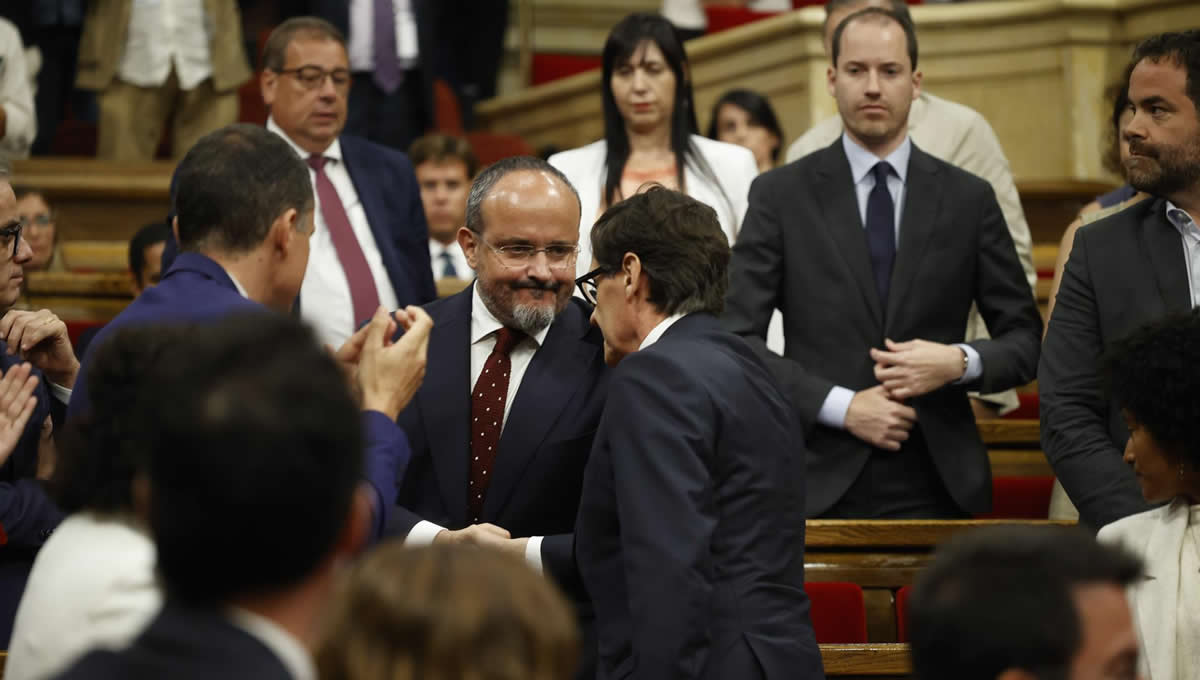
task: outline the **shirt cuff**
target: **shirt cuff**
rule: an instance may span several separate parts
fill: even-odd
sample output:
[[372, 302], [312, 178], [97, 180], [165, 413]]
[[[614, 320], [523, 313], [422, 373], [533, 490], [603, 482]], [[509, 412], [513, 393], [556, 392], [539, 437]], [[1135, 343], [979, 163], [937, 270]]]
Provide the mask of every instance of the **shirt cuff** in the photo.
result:
[[404, 541], [405, 545], [416, 547], [427, 546], [431, 544], [439, 533], [446, 529], [429, 521], [422, 520], [412, 527]]
[[818, 413], [817, 420], [819, 424], [838, 429], [845, 429], [845, 418], [855, 393], [853, 390], [840, 386], [834, 386], [829, 392]]
[[963, 384], [972, 382], [981, 377], [983, 369], [981, 358], [976, 349], [969, 345], [964, 343], [957, 343], [952, 345], [962, 350], [965, 354], [967, 358], [967, 365], [963, 375], [952, 384]]
[[72, 389], [57, 384], [53, 382], [47, 381], [50, 392], [52, 396], [63, 404], [69, 404], [72, 394]]
[[525, 558], [530, 567], [539, 574], [544, 574], [541, 550], [542, 543], [544, 537], [540, 536], [529, 537], [525, 551]]

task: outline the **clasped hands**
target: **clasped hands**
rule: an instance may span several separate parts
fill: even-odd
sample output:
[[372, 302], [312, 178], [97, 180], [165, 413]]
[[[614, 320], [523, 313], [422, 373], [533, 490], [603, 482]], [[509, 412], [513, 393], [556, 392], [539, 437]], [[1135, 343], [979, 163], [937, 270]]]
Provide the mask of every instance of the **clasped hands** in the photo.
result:
[[508, 553], [514, 557], [523, 560], [529, 539], [525, 538], [513, 539], [508, 531], [498, 526], [487, 523], [482, 523], [469, 526], [459, 530], [443, 530], [435, 536], [434, 542], [447, 544], [466, 545]]
[[[343, 368], [351, 388], [359, 400], [363, 409], [378, 411], [395, 420], [415, 395], [423, 381], [426, 365], [429, 339], [433, 324], [431, 317], [420, 307], [411, 306], [390, 313], [380, 306], [371, 321], [358, 330], [333, 354]], [[399, 340], [392, 341], [398, 327], [405, 331]]]
[[964, 352], [958, 347], [918, 339], [898, 343], [887, 338], [885, 342], [886, 350], [872, 348], [868, 352], [875, 363], [874, 374], [880, 385], [854, 393], [846, 414], [845, 428], [860, 439], [877, 448], [892, 451], [898, 451], [916, 422], [916, 411], [903, 401], [926, 394], [962, 377], [964, 373]]

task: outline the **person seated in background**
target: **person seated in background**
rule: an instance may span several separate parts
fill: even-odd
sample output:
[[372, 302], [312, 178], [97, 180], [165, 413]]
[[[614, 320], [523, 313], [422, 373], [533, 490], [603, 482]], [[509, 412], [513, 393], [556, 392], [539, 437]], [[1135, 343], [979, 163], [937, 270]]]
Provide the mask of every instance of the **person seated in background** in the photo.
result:
[[1200, 376], [1194, 368], [1200, 364], [1200, 309], [1146, 326], [1115, 345], [1106, 361], [1112, 391], [1130, 431], [1123, 458], [1135, 471], [1143, 497], [1151, 504], [1167, 504], [1119, 520], [1100, 529], [1098, 540], [1124, 547], [1145, 560], [1145, 578], [1130, 586], [1129, 593], [1143, 650], [1140, 673], [1154, 680], [1194, 678], [1200, 666]]
[[[128, 260], [131, 277], [130, 282], [132, 292], [135, 299], [141, 295], [146, 289], [157, 285], [161, 277], [161, 267], [162, 255], [169, 232], [169, 228], [165, 223], [155, 222], [143, 226], [134, 236], [129, 243]], [[97, 334], [102, 330], [103, 326], [94, 326], [83, 330], [75, 344], [76, 357], [83, 357]]]
[[[1037, 276], [1032, 257], [1032, 239], [1008, 162], [994, 130], [983, 116], [971, 108], [936, 96], [922, 88], [918, 96], [911, 104], [907, 124], [908, 133], [918, 147], [933, 156], [983, 179], [991, 185], [1019, 259], [1032, 298], [1036, 288]], [[831, 57], [833, 35], [836, 28], [847, 16], [868, 7], [877, 7], [890, 10], [911, 27], [913, 23], [906, 0], [826, 0], [823, 30], [825, 55]], [[786, 159], [791, 162], [828, 146], [836, 141], [844, 129], [840, 116], [835, 115], [814, 125], [788, 148]], [[977, 418], [994, 418], [1017, 408], [1020, 402], [1014, 389], [985, 394], [971, 393], [970, 405]], [[989, 329], [976, 308], [967, 319], [966, 341], [987, 340], [995, 329]]]
[[95, 399], [93, 415], [85, 422], [73, 422], [64, 433], [51, 489], [59, 508], [68, 515], [38, 553], [18, 609], [4, 673], [11, 680], [40, 680], [56, 675], [93, 647], [123, 647], [138, 634], [161, 607], [162, 595], [154, 575], [155, 549], [143, 519], [136, 515], [134, 504], [134, 479], [145, 473], [145, 461], [152, 443], [144, 439], [145, 397], [153, 393], [146, 382], [167, 348], [187, 339], [187, 328], [152, 326], [121, 329], [98, 350], [94, 367], [87, 377]]
[[768, 99], [759, 93], [744, 89], [735, 89], [727, 92], [719, 98], [713, 107], [707, 134], [709, 138], [746, 147], [753, 153], [760, 173], [776, 167], [780, 159], [784, 136], [776, 115]]
[[574, 614], [556, 587], [516, 558], [501, 554], [482, 555], [476, 550], [462, 546], [437, 545], [414, 549], [395, 542], [380, 545], [354, 566], [335, 595], [315, 657], [320, 680], [568, 680], [574, 671], [579, 643]]
[[1138, 581], [1141, 575], [1140, 561], [1124, 551], [1098, 544], [1086, 531], [1072, 527], [1001, 526], [971, 530], [954, 537], [937, 549], [932, 562], [916, 579], [908, 611], [914, 677], [926, 680], [1098, 680], [1102, 678], [1131, 680], [1137, 677], [1138, 642], [1124, 588]]
[[262, 310], [235, 314], [210, 324], [196, 324], [167, 347], [143, 382], [136, 406], [141, 415], [137, 440], [149, 442], [144, 475], [135, 482], [133, 503], [156, 545], [155, 565], [164, 590], [164, 607], [123, 651], [93, 650], [59, 677], [68, 679], [139, 678], [304, 680], [316, 677], [310, 652], [340, 566], [357, 555], [368, 541], [374, 491], [364, 484], [364, 440], [359, 411], [338, 362], [319, 344], [312, 330], [292, 317]]
[[18, 214], [22, 224], [22, 233], [28, 242], [33, 252], [32, 260], [24, 267], [27, 271], [66, 271], [66, 266], [59, 246], [55, 216], [41, 190], [29, 186], [14, 185], [13, 190], [16, 197]]
[[429, 232], [430, 259], [435, 279], [470, 280], [475, 276], [457, 241], [458, 230], [466, 223], [467, 200], [472, 182], [480, 166], [468, 141], [464, 138], [441, 134], [431, 134], [417, 139], [410, 148], [408, 153], [416, 174]]

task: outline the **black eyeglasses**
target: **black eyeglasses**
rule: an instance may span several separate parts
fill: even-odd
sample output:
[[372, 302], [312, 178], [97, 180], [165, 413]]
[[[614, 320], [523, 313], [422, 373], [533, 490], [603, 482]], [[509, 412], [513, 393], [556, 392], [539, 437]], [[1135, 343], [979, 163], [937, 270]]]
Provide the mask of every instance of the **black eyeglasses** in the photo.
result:
[[10, 258], [15, 258], [21, 239], [23, 224], [21, 220], [17, 219], [12, 221], [0, 228], [0, 252], [6, 250], [10, 250]]
[[335, 87], [341, 89], [348, 87], [351, 81], [351, 72], [347, 69], [326, 70], [317, 66], [309, 65], [291, 69], [280, 70], [276, 73], [293, 75], [305, 89], [313, 90], [319, 88], [324, 82], [327, 77], [331, 79]]
[[601, 276], [612, 272], [612, 268], [605, 266], [601, 266], [575, 279], [575, 284], [583, 297], [587, 301], [594, 306], [597, 305], [597, 279]]

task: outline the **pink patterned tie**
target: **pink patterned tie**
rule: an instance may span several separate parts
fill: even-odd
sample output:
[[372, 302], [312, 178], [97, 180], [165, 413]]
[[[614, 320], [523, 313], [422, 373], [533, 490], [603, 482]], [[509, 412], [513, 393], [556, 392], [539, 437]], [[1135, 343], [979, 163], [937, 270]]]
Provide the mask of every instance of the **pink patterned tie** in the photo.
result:
[[307, 163], [315, 171], [316, 179], [315, 184], [322, 214], [350, 289], [354, 318], [353, 331], [363, 322], [370, 319], [379, 305], [379, 297], [371, 271], [351, 225], [342, 203], [332, 183], [323, 170], [327, 158], [315, 154], [308, 157]]

